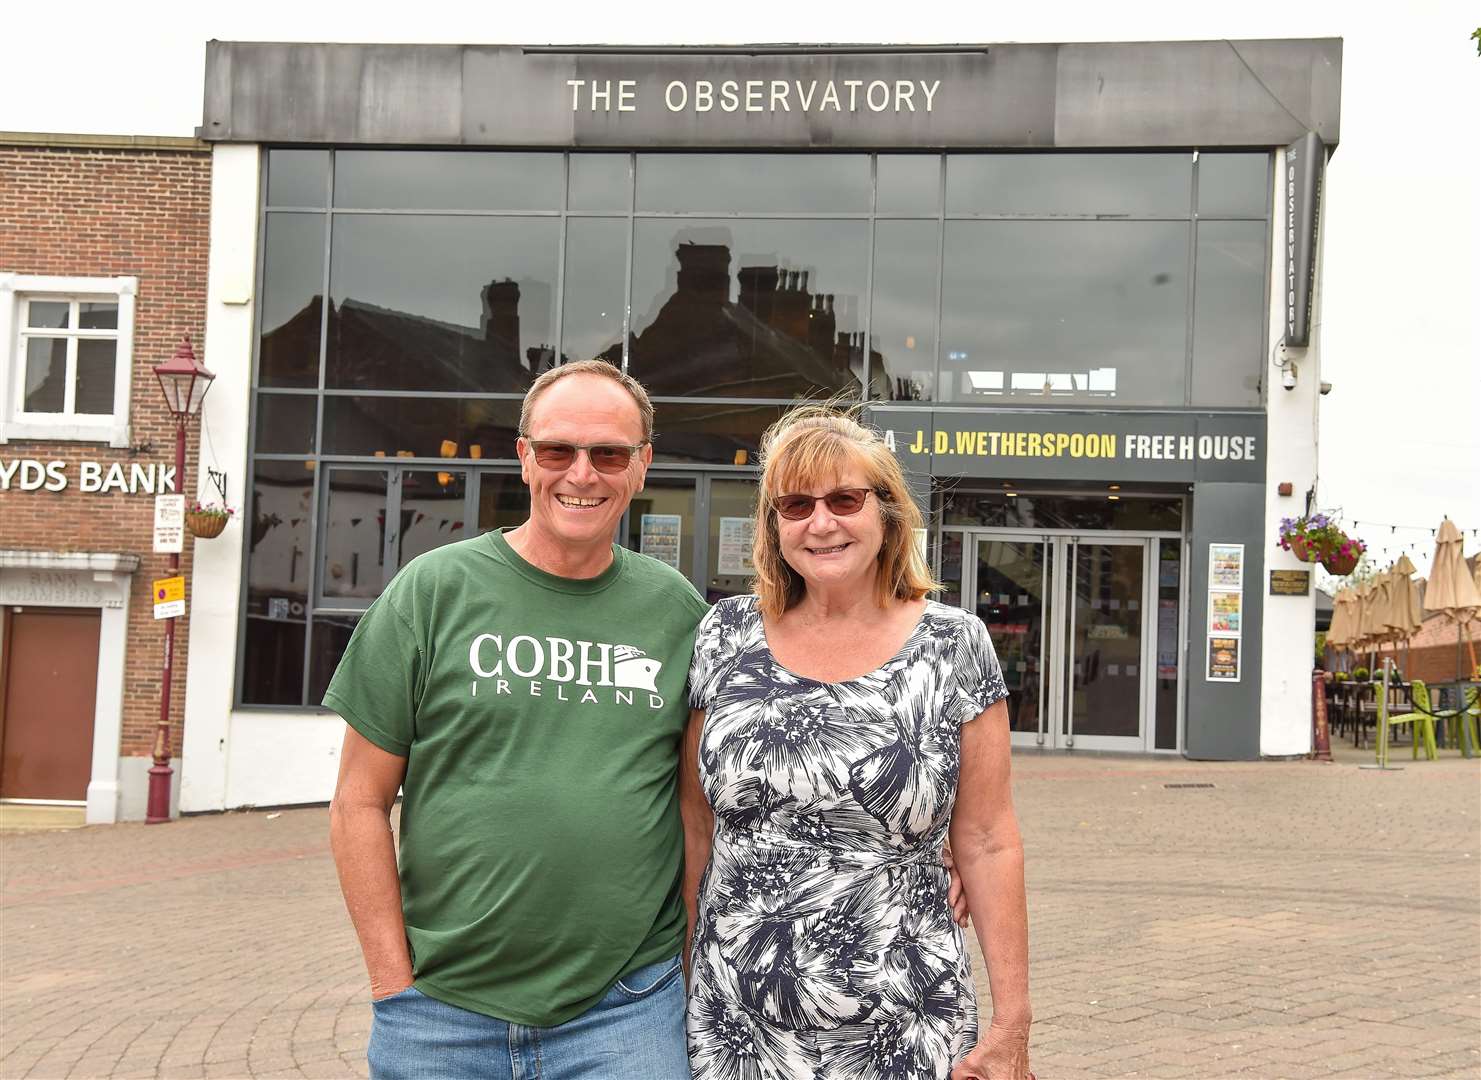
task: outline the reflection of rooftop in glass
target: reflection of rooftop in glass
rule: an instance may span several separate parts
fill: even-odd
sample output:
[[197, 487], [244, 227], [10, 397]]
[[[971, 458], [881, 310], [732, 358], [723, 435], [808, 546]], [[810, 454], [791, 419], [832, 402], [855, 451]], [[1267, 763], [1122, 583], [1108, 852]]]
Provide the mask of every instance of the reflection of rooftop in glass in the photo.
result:
[[970, 370], [965, 373], [971, 388], [974, 392], [993, 391], [999, 391], [1003, 390], [1004, 373], [1000, 371], [988, 371]]

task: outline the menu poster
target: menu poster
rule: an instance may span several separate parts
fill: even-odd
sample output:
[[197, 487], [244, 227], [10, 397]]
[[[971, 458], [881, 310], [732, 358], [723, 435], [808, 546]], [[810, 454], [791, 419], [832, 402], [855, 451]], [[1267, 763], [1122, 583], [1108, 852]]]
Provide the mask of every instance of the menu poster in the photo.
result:
[[1238, 591], [1242, 590], [1244, 544], [1210, 544], [1209, 589]]
[[1237, 592], [1210, 592], [1209, 627], [1210, 633], [1227, 634], [1240, 634], [1240, 628], [1242, 594]]
[[653, 514], [642, 514], [640, 520], [640, 553], [651, 557], [676, 569], [680, 569], [681, 515]]
[[1208, 640], [1208, 656], [1207, 677], [1208, 681], [1238, 682], [1240, 677], [1240, 639], [1236, 637], [1217, 637], [1211, 636]]
[[754, 518], [747, 517], [723, 517], [719, 518], [718, 553], [716, 573], [722, 576], [733, 575], [752, 576], [756, 573], [751, 558], [754, 539]]
[[1206, 680], [1213, 682], [1238, 682], [1240, 678], [1240, 649], [1242, 629], [1242, 601], [1244, 544], [1209, 544], [1207, 648]]

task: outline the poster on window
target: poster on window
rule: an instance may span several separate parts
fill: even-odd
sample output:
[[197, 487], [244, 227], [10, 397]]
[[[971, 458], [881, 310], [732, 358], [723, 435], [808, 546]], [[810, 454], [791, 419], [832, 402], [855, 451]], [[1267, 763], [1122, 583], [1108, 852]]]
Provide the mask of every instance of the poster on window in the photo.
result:
[[1157, 631], [1157, 679], [1168, 680], [1177, 678], [1178, 620], [1178, 609], [1176, 600], [1166, 599], [1159, 601]]
[[1225, 635], [1241, 633], [1241, 612], [1242, 594], [1238, 592], [1210, 592], [1209, 633]]
[[642, 514], [640, 520], [640, 553], [651, 557], [676, 569], [680, 569], [680, 549], [682, 517], [678, 515], [658, 514]]
[[1209, 590], [1219, 590], [1242, 591], [1244, 544], [1218, 544], [1210, 544]]
[[1240, 675], [1240, 639], [1236, 637], [1221, 637], [1209, 636], [1208, 643], [1207, 679], [1211, 681], [1228, 682], [1238, 682]]
[[722, 576], [752, 576], [755, 572], [751, 557], [754, 537], [754, 518], [747, 517], [721, 517], [719, 521], [717, 566], [716, 573]]

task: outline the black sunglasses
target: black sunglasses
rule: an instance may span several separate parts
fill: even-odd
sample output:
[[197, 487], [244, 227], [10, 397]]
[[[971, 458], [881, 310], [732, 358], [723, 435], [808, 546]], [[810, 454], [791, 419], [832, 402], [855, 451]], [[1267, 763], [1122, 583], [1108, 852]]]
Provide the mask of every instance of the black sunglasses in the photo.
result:
[[866, 488], [840, 488], [821, 496], [802, 494], [781, 495], [773, 499], [773, 505], [780, 516], [789, 520], [805, 520], [813, 514], [815, 505], [820, 500], [825, 503], [830, 513], [836, 516], [851, 516], [858, 513], [864, 506], [872, 489]]
[[585, 451], [593, 468], [599, 472], [609, 474], [621, 473], [628, 468], [634, 454], [642, 449], [646, 442], [634, 445], [622, 444], [575, 444], [561, 441], [527, 440], [535, 460], [541, 467], [553, 470], [564, 470], [572, 466], [579, 451]]

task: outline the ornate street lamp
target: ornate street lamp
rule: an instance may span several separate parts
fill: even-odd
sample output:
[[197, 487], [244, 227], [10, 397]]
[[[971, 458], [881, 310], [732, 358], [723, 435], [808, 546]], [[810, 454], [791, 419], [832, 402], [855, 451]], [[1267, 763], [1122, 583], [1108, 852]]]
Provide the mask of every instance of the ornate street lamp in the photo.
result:
[[[197, 360], [187, 336], [171, 359], [152, 368], [164, 394], [166, 406], [175, 422], [176, 435], [174, 492], [183, 494], [185, 486], [185, 454], [187, 425], [198, 412], [215, 376]], [[169, 725], [174, 643], [175, 617], [166, 618], [162, 676], [161, 706], [153, 749], [153, 764], [150, 770], [146, 822], [152, 824], [170, 821], [170, 797], [173, 771], [170, 765]], [[179, 552], [169, 555], [171, 577], [178, 573], [180, 564]]]

